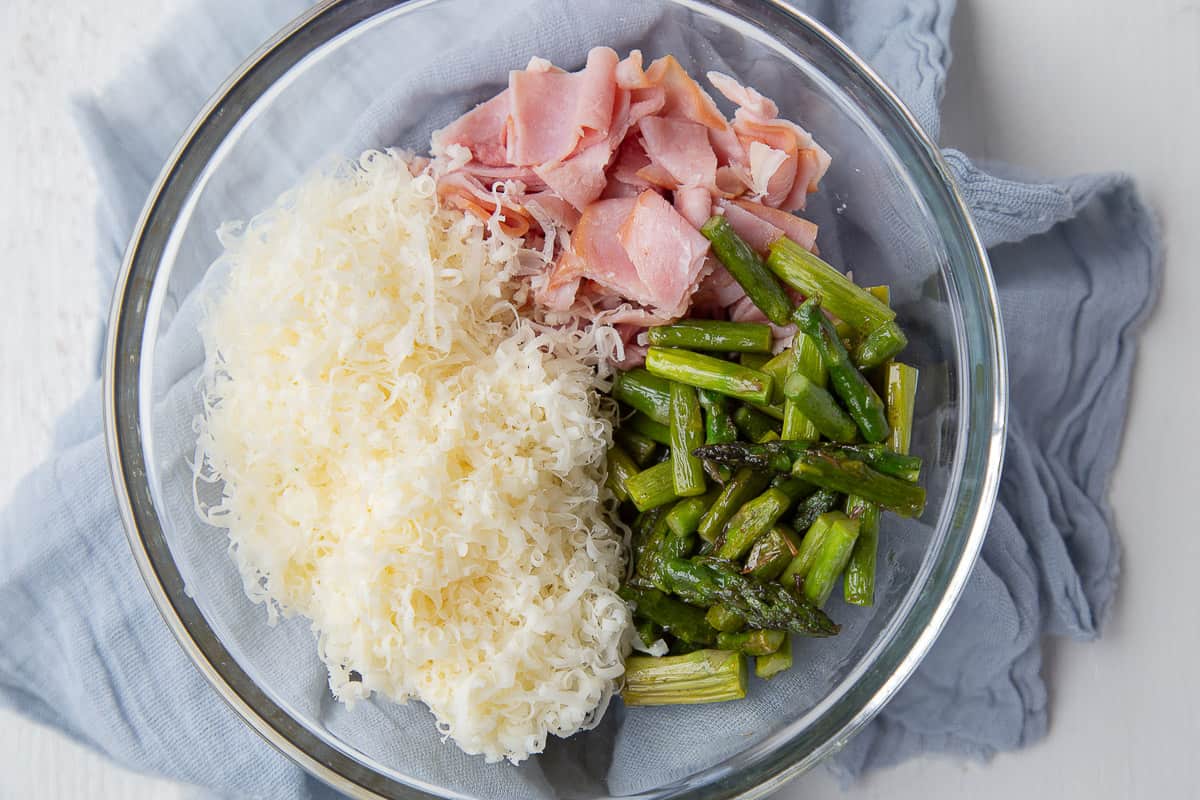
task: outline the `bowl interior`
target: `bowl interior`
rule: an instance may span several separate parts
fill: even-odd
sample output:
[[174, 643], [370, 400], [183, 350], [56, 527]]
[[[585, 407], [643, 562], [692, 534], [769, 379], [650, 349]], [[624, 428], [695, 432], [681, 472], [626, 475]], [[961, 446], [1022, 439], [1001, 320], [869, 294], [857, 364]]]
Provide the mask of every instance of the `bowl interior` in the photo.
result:
[[[1002, 421], [1002, 375], [987, 268], [973, 232], [929, 144], [889, 94], [819, 27], [767, 2], [617, 2], [428, 0], [421, 2], [345, 2], [321, 7], [228, 87], [169, 171], [131, 251], [118, 311], [111, 379], [115, 453], [128, 494], [135, 546], [156, 598], [208, 675], [261, 730], [341, 788], [390, 796], [539, 797], [679, 796], [724, 797], [766, 786], [830, 753], [885, 700], [911, 670], [944, 620], [978, 546], [993, 492]], [[919, 522], [884, 516], [875, 608], [846, 607], [836, 591], [828, 612], [845, 627], [836, 639], [795, 641], [796, 668], [767, 682], [755, 680], [746, 701], [707, 706], [626, 710], [617, 699], [596, 730], [550, 744], [546, 753], [521, 765], [486, 764], [441, 741], [431, 715], [418, 703], [401, 706], [377, 697], [350, 710], [331, 699], [307, 620], [294, 617], [268, 626], [266, 610], [247, 599], [222, 531], [201, 524], [192, 507], [193, 418], [201, 411], [197, 379], [204, 352], [196, 328], [203, 292], [221, 279], [215, 230], [222, 221], [252, 217], [304, 174], [336, 154], [355, 155], [367, 147], [427, 148], [430, 133], [507, 83], [507, 70], [538, 54], [574, 70], [596, 43], [656, 57], [671, 52], [696, 77], [713, 69], [733, 75], [776, 100], [784, 116], [808, 128], [833, 157], [832, 168], [804, 214], [819, 224], [821, 253], [865, 285], [887, 282], [911, 343], [903, 358], [922, 370], [913, 451], [924, 458], [929, 507]]]

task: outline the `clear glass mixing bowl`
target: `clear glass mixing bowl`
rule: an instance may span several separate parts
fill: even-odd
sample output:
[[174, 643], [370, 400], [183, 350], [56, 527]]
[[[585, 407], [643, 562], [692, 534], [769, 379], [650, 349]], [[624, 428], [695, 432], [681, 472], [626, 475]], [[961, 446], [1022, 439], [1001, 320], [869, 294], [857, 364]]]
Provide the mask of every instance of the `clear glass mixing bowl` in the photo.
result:
[[[106, 414], [113, 473], [134, 555], [164, 618], [214, 688], [265, 738], [322, 779], [355, 797], [498, 797], [511, 796], [698, 798], [758, 797], [835, 751], [894, 694], [932, 644], [963, 587], [983, 539], [999, 476], [1006, 408], [1004, 359], [996, 300], [985, 254], [940, 155], [910, 114], [869, 68], [824, 28], [781, 3], [728, 0], [652, 0], [642, 3], [466, 0], [344, 0], [323, 3], [290, 25], [241, 67], [198, 118], [167, 164], [132, 240], [114, 304], [107, 362]], [[546, 753], [521, 766], [488, 765], [439, 740], [428, 712], [375, 699], [349, 713], [280, 652], [303, 652], [316, 659], [313, 636], [301, 618], [267, 626], [263, 609], [246, 599], [221, 531], [204, 526], [192, 512], [192, 419], [200, 407], [195, 375], [203, 353], [195, 326], [195, 290], [221, 250], [213, 231], [222, 220], [250, 217], [331, 152], [395, 145], [424, 149], [430, 132], [505, 84], [507, 70], [540, 53], [573, 70], [594, 44], [643, 49], [649, 58], [672, 51], [694, 76], [713, 68], [734, 74], [776, 99], [784, 116], [801, 122], [833, 154], [833, 165], [807, 214], [821, 225], [821, 250], [864, 283], [887, 282], [912, 342], [904, 357], [922, 370], [913, 450], [925, 458], [929, 508], [916, 525], [884, 519], [877, 606], [862, 610], [833, 602], [830, 613], [846, 627], [836, 639], [798, 642], [796, 668], [766, 684], [757, 681], [744, 704], [627, 711], [616, 700], [597, 730], [551, 743]]]

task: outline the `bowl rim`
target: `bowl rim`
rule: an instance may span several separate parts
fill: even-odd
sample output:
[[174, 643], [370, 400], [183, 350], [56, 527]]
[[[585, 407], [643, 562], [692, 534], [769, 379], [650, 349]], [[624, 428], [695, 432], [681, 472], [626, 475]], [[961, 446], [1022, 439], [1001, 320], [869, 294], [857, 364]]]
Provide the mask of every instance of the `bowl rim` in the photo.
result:
[[[185, 592], [183, 581], [169, 554], [146, 477], [139, 417], [142, 325], [129, 329], [126, 321], [132, 309], [135, 319], [145, 323], [145, 299], [153, 280], [137, 285], [132, 276], [139, 263], [152, 262], [154, 278], [171, 225], [155, 225], [164, 213], [171, 222], [177, 207], [163, 206], [173, 189], [182, 185], [186, 196], [196, 171], [189, 161], [198, 134], [214, 123], [214, 115], [249, 77], [268, 75], [268, 87], [304, 57], [280, 53], [281, 45], [299, 37], [323, 42], [397, 5], [423, 5], [422, 0], [323, 0], [296, 17], [266, 41], [225, 80], [192, 121], [165, 162], [133, 229], [114, 288], [104, 351], [103, 411], [108, 464], [126, 537], [137, 567], [161, 616], [191, 661], [222, 699], [266, 742], [332, 788], [356, 798], [406, 797], [435, 799], [445, 796], [380, 775], [314, 735], [259, 689], [223, 646]], [[775, 763], [749, 785], [738, 785], [737, 779], [707, 783], [705, 799], [761, 798], [833, 753], [872, 719], [913, 673], [945, 625], [966, 584], [982, 545], [998, 493], [1008, 417], [1008, 375], [1003, 326], [990, 262], [966, 204], [939, 148], [901, 99], [864, 60], [823, 24], [783, 0], [760, 0], [787, 16], [848, 61], [878, 94], [880, 99], [904, 122], [946, 190], [980, 270], [985, 345], [992, 365], [989, 425], [976, 502], [957, 558], [936, 606], [893, 670], [878, 680], [865, 701], [831, 737], [805, 755]], [[358, 7], [346, 20], [331, 20], [325, 15], [340, 5]], [[209, 642], [199, 642], [192, 628], [205, 629]], [[242, 114], [223, 115], [228, 130]], [[686, 791], [653, 795], [674, 798], [692, 796]], [[261, 96], [257, 94], [242, 106], [249, 107]], [[231, 683], [231, 672], [242, 679]], [[964, 420], [960, 428], [971, 434]]]

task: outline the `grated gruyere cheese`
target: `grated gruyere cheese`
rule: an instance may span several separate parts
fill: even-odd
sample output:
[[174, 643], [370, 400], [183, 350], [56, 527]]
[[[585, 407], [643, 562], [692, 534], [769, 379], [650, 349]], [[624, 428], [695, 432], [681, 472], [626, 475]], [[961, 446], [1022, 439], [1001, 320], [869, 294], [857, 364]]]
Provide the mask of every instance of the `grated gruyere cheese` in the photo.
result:
[[225, 528], [248, 595], [277, 613], [310, 617], [334, 696], [349, 703], [377, 692], [399, 702], [417, 697], [436, 715], [438, 730], [469, 753], [517, 762], [544, 749], [548, 733], [565, 737], [598, 721], [623, 672], [629, 614], [616, 592], [623, 564], [621, 537], [605, 523], [604, 455], [612, 431], [597, 392], [598, 339], [612, 334], [549, 329], [518, 317], [520, 281], [533, 254], [460, 213], [437, 209], [432, 178], [411, 175], [404, 154], [374, 152], [308, 179], [251, 222], [221, 229], [229, 280], [210, 301], [201, 331], [205, 344], [204, 413], [197, 421], [197, 482], [224, 482], [219, 503], [198, 509], [207, 522]]

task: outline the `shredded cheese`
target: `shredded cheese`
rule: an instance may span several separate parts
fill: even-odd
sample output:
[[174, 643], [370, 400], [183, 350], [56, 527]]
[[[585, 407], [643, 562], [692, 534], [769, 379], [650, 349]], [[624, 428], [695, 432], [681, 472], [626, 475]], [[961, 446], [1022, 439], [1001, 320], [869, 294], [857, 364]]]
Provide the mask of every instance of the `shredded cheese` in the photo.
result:
[[376, 152], [311, 177], [250, 223], [221, 229], [229, 278], [209, 304], [202, 330], [206, 349], [205, 410], [197, 422], [196, 482], [222, 485], [219, 502], [197, 508], [206, 520], [225, 529], [248, 596], [267, 606], [269, 616], [301, 614], [311, 619], [333, 695], [348, 703], [376, 692], [402, 703], [416, 697], [432, 709], [439, 731], [469, 753], [517, 762], [544, 749], [548, 734], [566, 736], [597, 722], [621, 677], [629, 640], [629, 612], [616, 594], [623, 563], [622, 540], [604, 518], [604, 454], [611, 437], [608, 409], [600, 406], [596, 332], [553, 329], [518, 317], [523, 266], [538, 256], [499, 234], [485, 238], [483, 223], [437, 207], [432, 177], [412, 175], [404, 154]]

